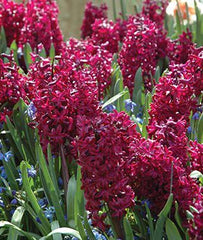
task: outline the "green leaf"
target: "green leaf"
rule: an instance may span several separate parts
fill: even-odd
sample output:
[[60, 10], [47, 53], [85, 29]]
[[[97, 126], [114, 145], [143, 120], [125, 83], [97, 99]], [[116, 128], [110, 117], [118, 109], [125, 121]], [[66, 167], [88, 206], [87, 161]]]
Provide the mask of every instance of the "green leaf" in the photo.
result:
[[24, 58], [26, 65], [26, 66], [28, 70], [31, 63], [32, 65], [32, 62], [31, 55], [30, 55], [32, 51], [32, 49], [29, 43], [26, 43], [23, 49]]
[[77, 171], [77, 179], [76, 194], [74, 200], [74, 216], [76, 224], [78, 225], [77, 221], [78, 219], [78, 215], [81, 215], [79, 216], [84, 217], [85, 213], [85, 209], [84, 196], [84, 192], [81, 188], [82, 183], [81, 182], [81, 168], [82, 167], [78, 166]]
[[53, 43], [51, 43], [50, 51], [49, 52], [49, 56], [51, 59], [53, 61], [55, 57], [55, 48]]
[[175, 201], [175, 219], [179, 227], [182, 231], [184, 233], [185, 232], [182, 226], [182, 222], [179, 214], [179, 208], [178, 203], [179, 202]]
[[[51, 229], [52, 231], [59, 228], [60, 227], [58, 221], [53, 221], [51, 224]], [[57, 234], [53, 235], [53, 240], [63, 240], [61, 234], [59, 233], [55, 233]]]
[[[11, 223], [17, 226], [18, 227], [20, 227], [22, 219], [23, 216], [25, 211], [24, 207], [21, 206], [17, 208], [14, 213], [11, 220]], [[17, 240], [19, 235], [18, 231], [16, 230], [12, 227], [10, 227], [7, 240]]]
[[197, 133], [197, 139], [199, 143], [203, 143], [203, 112], [200, 117], [198, 122]]
[[74, 208], [75, 210], [74, 203], [74, 199], [76, 195], [77, 185], [77, 181], [76, 183], [75, 177], [73, 174], [69, 180], [68, 185], [68, 189], [66, 198], [67, 212], [67, 217], [68, 225], [71, 227], [75, 227], [74, 214]]
[[178, 230], [175, 224], [168, 218], [167, 217], [166, 224], [166, 232], [168, 239], [169, 240], [182, 240], [182, 239]]
[[36, 214], [39, 218], [47, 234], [50, 230], [50, 226], [49, 222], [45, 216], [44, 213], [38, 203], [37, 199], [34, 194], [32, 190], [31, 189], [29, 181], [27, 174], [27, 166], [26, 162], [22, 161], [20, 165], [21, 169], [22, 175], [23, 186], [26, 192], [28, 198]]
[[88, 240], [88, 238], [85, 232], [85, 230], [82, 223], [81, 218], [78, 214], [77, 227], [78, 229], [82, 239], [84, 240]]
[[50, 237], [56, 235], [54, 234], [59, 234], [70, 235], [75, 237], [79, 239], [79, 240], [83, 240], [82, 239], [80, 236], [79, 232], [73, 229], [65, 227], [61, 227], [63, 228], [59, 228], [54, 230], [48, 234], [48, 235], [41, 238], [38, 240], [44, 240], [49, 238]]
[[171, 193], [164, 207], [160, 213], [155, 227], [154, 238], [152, 239], [157, 240], [162, 240], [163, 237], [164, 227], [166, 220], [172, 206], [173, 200], [173, 194]]
[[7, 44], [5, 31], [3, 27], [1, 27], [0, 40], [0, 53], [5, 53], [7, 48]]
[[197, 179], [201, 177], [203, 177], [203, 174], [200, 172], [196, 170], [194, 171], [190, 174], [191, 179], [192, 178], [193, 178]]
[[40, 236], [36, 234], [24, 231], [22, 229], [15, 225], [7, 221], [0, 221], [0, 228], [5, 228], [3, 227], [9, 228], [7, 227], [15, 229], [17, 231], [22, 235], [24, 236], [29, 240], [39, 240], [40, 238]]
[[113, 97], [111, 98], [102, 105], [102, 109], [103, 109], [110, 104], [112, 104], [117, 100], [123, 96], [128, 93], [128, 89], [126, 87], [124, 90]]
[[135, 239], [134, 238], [132, 229], [130, 223], [126, 217], [123, 219], [124, 230], [125, 232], [126, 239], [131, 240]]
[[146, 201], [145, 203], [145, 207], [146, 209], [148, 222], [150, 230], [150, 240], [153, 239], [154, 234], [154, 230], [153, 219], [150, 211], [148, 207]]
[[87, 215], [85, 212], [84, 219], [84, 226], [87, 232], [87, 236], [88, 236], [90, 240], [96, 240], [96, 239], [93, 233], [89, 223], [87, 219]]
[[57, 219], [59, 222], [61, 227], [62, 226], [66, 226], [66, 221], [65, 221], [63, 212], [62, 208], [60, 204], [60, 198], [55, 188], [48, 169], [46, 160], [43, 153], [41, 146], [37, 141], [35, 145], [36, 154], [36, 158], [39, 163], [44, 179], [44, 180], [46, 183], [48, 194], [51, 198], [51, 201], [55, 209]]

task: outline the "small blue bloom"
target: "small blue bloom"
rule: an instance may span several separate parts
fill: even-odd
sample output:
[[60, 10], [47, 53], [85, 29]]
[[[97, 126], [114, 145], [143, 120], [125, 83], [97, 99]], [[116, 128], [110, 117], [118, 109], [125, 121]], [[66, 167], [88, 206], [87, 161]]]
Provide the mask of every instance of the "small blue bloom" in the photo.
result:
[[53, 218], [55, 211], [55, 210], [53, 206], [49, 206], [51, 207], [46, 208], [44, 212], [44, 213], [46, 217], [49, 221], [50, 222], [54, 221], [53, 220]]
[[4, 208], [5, 206], [5, 205], [1, 197], [0, 198], [0, 206]]
[[107, 240], [106, 237], [97, 231], [93, 229], [93, 231], [92, 231], [96, 239], [97, 240]]
[[10, 204], [16, 205], [18, 203], [17, 198], [16, 200], [15, 198], [11, 200]]
[[131, 99], [127, 99], [123, 102], [125, 102], [125, 108], [127, 112], [134, 112], [135, 107], [137, 106], [135, 102], [134, 104], [133, 100], [132, 102]]
[[39, 200], [38, 203], [39, 204], [41, 208], [43, 208], [47, 206], [48, 202], [46, 198], [43, 198]]
[[22, 175], [20, 171], [19, 172], [19, 178], [16, 179], [17, 183], [18, 181], [19, 186], [21, 186], [23, 182], [22, 181]]
[[0, 152], [0, 160], [2, 161], [4, 158], [4, 154]]
[[7, 163], [13, 155], [11, 151], [9, 151], [5, 153], [4, 155], [4, 159]]
[[198, 120], [200, 115], [199, 112], [197, 112], [193, 115], [192, 119], [197, 120]]
[[16, 190], [12, 190], [12, 195], [15, 196], [16, 194]]
[[2, 144], [0, 142], [0, 149], [2, 149]]
[[15, 208], [12, 208], [10, 212], [11, 217], [14, 213], [15, 211]]
[[5, 169], [2, 165], [0, 168], [1, 172], [1, 174], [0, 174], [2, 178], [7, 179], [7, 177]]
[[1, 187], [0, 188], [0, 193], [3, 193], [6, 189], [7, 188]]
[[36, 107], [35, 107], [33, 102], [31, 102], [28, 107], [27, 112], [26, 110], [27, 114], [32, 121], [33, 119], [34, 121], [35, 117], [37, 111]]
[[142, 205], [145, 205], [145, 202], [150, 210], [151, 205], [150, 201], [147, 199], [142, 201], [141, 200]]
[[63, 181], [61, 177], [59, 177], [58, 180], [58, 184], [61, 189], [63, 186]]
[[115, 105], [111, 104], [107, 105], [104, 109], [105, 111], [110, 112], [111, 112], [116, 109]]
[[39, 217], [36, 217], [36, 221], [41, 224], [42, 223]]
[[33, 166], [30, 166], [32, 167], [27, 169], [28, 177], [34, 178], [36, 175], [36, 171]]
[[190, 134], [192, 133], [192, 127], [190, 125], [187, 130], [187, 133]]

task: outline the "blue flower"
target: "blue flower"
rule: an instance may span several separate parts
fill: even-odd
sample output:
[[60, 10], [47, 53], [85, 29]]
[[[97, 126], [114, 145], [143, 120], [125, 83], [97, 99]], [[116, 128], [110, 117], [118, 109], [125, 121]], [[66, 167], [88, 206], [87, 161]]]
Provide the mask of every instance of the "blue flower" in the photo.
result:
[[0, 198], [0, 206], [4, 208], [5, 206], [5, 205], [1, 197]]
[[2, 165], [0, 168], [1, 174], [0, 174], [2, 178], [7, 179], [7, 177], [5, 169]]
[[0, 152], [0, 160], [2, 161], [4, 158], [4, 154]]
[[97, 231], [93, 229], [93, 231], [92, 231], [96, 239], [97, 240], [107, 240], [106, 237]]
[[12, 208], [10, 212], [11, 217], [14, 213], [15, 211], [15, 208]]
[[13, 155], [11, 151], [9, 151], [5, 153], [4, 155], [4, 159], [7, 163]]
[[2, 149], [2, 144], [0, 142], [0, 149]]
[[6, 188], [4, 187], [0, 187], [0, 193], [4, 193], [2, 192], [6, 191]]
[[34, 178], [36, 175], [36, 171], [33, 166], [30, 166], [32, 167], [27, 169], [28, 177], [30, 177]]
[[190, 134], [192, 133], [192, 127], [190, 125], [187, 130], [187, 133]]
[[15, 196], [16, 194], [16, 190], [12, 190], [12, 195]]
[[33, 103], [34, 102], [31, 102], [28, 107], [27, 111], [26, 112], [30, 119], [33, 120], [35, 119], [36, 112], [37, 110]]
[[15, 198], [11, 200], [10, 204], [16, 205], [18, 203], [17, 198], [16, 200]]
[[22, 181], [22, 175], [20, 171], [19, 172], [19, 178], [16, 179], [17, 183], [18, 181], [19, 186], [21, 186], [23, 182]]
[[39, 204], [41, 208], [43, 208], [47, 206], [48, 202], [46, 198], [43, 198], [39, 200], [38, 203]]
[[50, 222], [54, 221], [53, 220], [53, 218], [55, 211], [55, 210], [53, 206], [49, 206], [51, 207], [46, 208], [44, 212], [44, 213], [46, 217], [49, 221]]
[[42, 223], [39, 217], [36, 217], [36, 221], [41, 224]]
[[111, 112], [116, 109], [115, 105], [111, 104], [107, 105], [104, 109], [105, 111], [110, 112]]
[[123, 102], [125, 103], [125, 108], [127, 112], [134, 112], [135, 107], [137, 106], [135, 102], [134, 104], [133, 100], [132, 102], [131, 99], [127, 99]]
[[198, 120], [200, 115], [199, 112], [197, 112], [193, 115], [192, 119], [197, 120]]
[[63, 186], [63, 181], [61, 177], [59, 177], [58, 180], [58, 184], [61, 189]]

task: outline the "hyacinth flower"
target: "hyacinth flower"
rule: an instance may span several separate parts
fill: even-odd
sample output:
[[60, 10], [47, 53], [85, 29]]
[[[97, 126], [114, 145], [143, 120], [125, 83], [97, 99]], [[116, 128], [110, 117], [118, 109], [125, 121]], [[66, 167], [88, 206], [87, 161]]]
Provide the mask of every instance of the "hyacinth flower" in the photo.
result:
[[123, 44], [120, 52], [118, 61], [121, 68], [122, 74], [124, 79], [124, 83], [129, 89], [131, 96], [133, 92], [135, 75], [137, 71], [141, 66], [142, 69], [142, 73], [146, 89], [151, 90], [154, 83], [152, 77], [155, 73], [156, 66], [159, 58], [164, 57], [168, 54], [161, 49], [166, 49], [167, 45], [167, 41], [165, 32], [157, 26], [155, 22], [153, 22], [145, 16], [140, 15], [142, 16], [130, 17], [128, 21], [126, 35], [123, 41]]
[[107, 17], [107, 5], [102, 3], [100, 7], [98, 7], [92, 4], [92, 2], [87, 2], [85, 8], [84, 17], [83, 22], [81, 28], [81, 36], [84, 40], [87, 37], [91, 37], [93, 31], [92, 29], [92, 25], [95, 21], [97, 19], [106, 19]]
[[58, 8], [56, 2], [53, 0], [45, 1], [47, 0], [33, 0], [26, 3], [16, 3], [12, 1], [3, 0], [0, 6], [0, 28], [4, 26], [8, 47], [15, 40], [18, 47], [22, 48], [27, 43], [31, 44], [32, 50], [38, 51], [38, 45], [42, 43], [48, 55], [52, 42], [55, 48], [56, 54], [60, 53], [63, 46], [63, 37], [61, 31], [59, 27], [58, 18]]
[[14, 40], [15, 40], [18, 45], [19, 41], [19, 40], [21, 36], [21, 30], [23, 27], [24, 26], [25, 8], [23, 3], [15, 3], [14, 1], [2, 0], [0, 4], [0, 30], [2, 26], [4, 28], [6, 36], [7, 44], [9, 47]]
[[96, 19], [94, 23], [92, 25], [92, 32], [91, 39], [95, 45], [99, 45], [100, 46], [108, 51], [113, 54], [118, 52], [118, 46], [120, 37], [119, 36], [119, 29], [118, 25], [113, 22], [106, 19]]
[[166, 9], [169, 3], [169, 1], [167, 0], [157, 0], [159, 1], [153, 0], [145, 0], [143, 3], [142, 14], [146, 16], [151, 20], [155, 22], [162, 27], [164, 22], [164, 20], [166, 13]]
[[121, 221], [126, 212], [126, 208], [132, 207], [134, 204], [134, 193], [129, 185], [129, 179], [125, 173], [127, 168], [129, 157], [129, 144], [135, 139], [139, 139], [140, 135], [136, 131], [136, 125], [130, 120], [128, 115], [123, 112], [119, 113], [116, 111], [110, 114], [102, 113], [94, 119], [90, 120], [84, 117], [80, 117], [78, 120], [79, 136], [77, 143], [79, 154], [78, 164], [81, 165], [82, 179], [82, 189], [84, 189], [85, 198], [87, 199], [86, 208], [90, 213], [90, 217], [93, 225], [98, 227], [104, 231], [106, 227], [105, 222], [107, 211], [100, 215], [100, 211], [107, 207], [111, 216], [115, 228], [116, 228], [118, 236], [123, 240], [123, 234], [120, 228]]
[[9, 57], [10, 61], [11, 62], [5, 63], [0, 58], [0, 86], [1, 84], [0, 93], [0, 123], [5, 121], [6, 119], [6, 115], [11, 116], [14, 105], [18, 102], [20, 98], [21, 98], [25, 99], [26, 95], [25, 88], [25, 82], [26, 78], [23, 75], [19, 73], [19, 69], [15, 63], [14, 64], [13, 60], [11, 56]]
[[[150, 208], [153, 214], [157, 215], [160, 212], [169, 196], [170, 192], [173, 192], [174, 198], [178, 203], [179, 207], [179, 212], [182, 218], [184, 226], [188, 226], [186, 211], [190, 209], [190, 205], [193, 205], [193, 200], [198, 198], [199, 194], [199, 187], [194, 180], [189, 177], [188, 173], [182, 166], [179, 159], [172, 156], [172, 152], [155, 140], [148, 140], [142, 139], [137, 142], [132, 142], [130, 146], [131, 156], [128, 166], [127, 174], [129, 174], [130, 185], [136, 194], [137, 198], [142, 200], [147, 199], [150, 201]], [[174, 206], [171, 211], [174, 215]]]

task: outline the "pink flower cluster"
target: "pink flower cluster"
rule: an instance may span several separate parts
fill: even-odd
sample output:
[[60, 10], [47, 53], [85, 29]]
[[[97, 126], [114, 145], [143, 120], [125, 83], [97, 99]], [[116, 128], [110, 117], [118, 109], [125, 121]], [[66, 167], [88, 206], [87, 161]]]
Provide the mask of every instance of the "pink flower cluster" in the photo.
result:
[[71, 142], [72, 142], [77, 134], [77, 129], [76, 125], [77, 119], [81, 114], [90, 118], [94, 118], [100, 110], [98, 100], [100, 95], [102, 96], [104, 90], [108, 83], [111, 72], [111, 54], [101, 49], [97, 46], [71, 39], [67, 48], [60, 57], [58, 56], [55, 62], [51, 63], [49, 59], [41, 59], [32, 65], [28, 74], [28, 83], [29, 97], [33, 102], [37, 110], [35, 120], [44, 150], [46, 150], [47, 144], [50, 142], [54, 153], [58, 153], [59, 147], [60, 145], [64, 145], [66, 151], [65, 155], [69, 155], [72, 148]]
[[106, 203], [112, 217], [118, 217], [119, 219], [125, 214], [125, 209], [134, 206], [134, 193], [129, 185], [129, 179], [126, 175], [126, 170], [128, 166], [130, 146], [130, 143], [135, 139], [139, 139], [140, 135], [136, 131], [136, 127], [135, 125], [124, 112], [119, 113], [115, 111], [111, 114], [101, 113], [96, 118], [91, 121], [87, 118], [81, 117], [78, 119], [79, 137], [77, 143], [78, 149], [80, 153], [78, 162], [82, 167], [82, 187], [85, 191], [85, 197], [87, 201], [86, 205], [86, 209], [90, 211], [93, 223], [102, 229], [106, 228], [103, 221], [105, 216], [99, 216], [99, 213]]
[[0, 30], [2, 26], [4, 28], [6, 36], [7, 44], [9, 47], [14, 40], [18, 43], [21, 36], [21, 29], [23, 28], [24, 24], [25, 11], [24, 4], [22, 3], [16, 3], [12, 1], [5, 0], [1, 0], [0, 5]]
[[92, 33], [91, 38], [94, 44], [97, 45], [98, 45], [105, 49], [111, 53], [117, 53], [118, 51], [118, 45], [120, 37], [119, 36], [119, 26], [112, 21], [108, 21], [107, 19], [96, 19], [94, 23], [93, 25], [92, 23]]
[[[196, 112], [198, 107], [197, 97], [201, 96], [203, 89], [202, 80], [203, 82], [202, 53], [202, 49], [197, 49], [193, 48], [193, 53], [187, 56], [188, 60], [183, 64], [173, 64], [169, 67], [169, 71], [164, 77], [160, 78], [159, 84], [156, 85], [156, 91], [153, 97], [153, 101], [149, 112], [151, 117], [148, 128], [148, 133], [154, 140], [159, 141], [162, 145], [167, 147], [171, 151], [174, 158], [173, 163], [174, 163], [173, 168], [175, 175], [176, 168], [181, 168], [178, 183], [180, 180], [181, 176], [184, 176], [184, 181], [181, 180], [182, 184], [182, 188], [185, 193], [189, 192], [181, 197], [184, 201], [178, 198], [179, 207], [185, 211], [188, 210], [190, 205], [194, 205], [200, 208], [202, 200], [197, 203], [198, 199], [202, 199], [202, 193], [197, 183], [191, 180], [188, 176], [194, 169], [203, 172], [202, 144], [193, 141], [189, 142], [186, 136], [187, 128], [189, 125], [190, 120], [189, 118], [191, 111]], [[200, 239], [198, 235], [201, 231], [198, 227], [202, 222], [201, 218], [202, 214], [201, 209], [199, 214], [194, 214], [194, 220], [193, 224], [190, 224], [190, 232], [191, 236], [195, 236]], [[178, 192], [175, 186], [176, 182], [174, 174], [174, 184], [173, 189], [174, 195]], [[186, 218], [183, 218], [184, 225], [187, 225]], [[191, 195], [191, 199], [187, 199], [187, 195]]]
[[59, 54], [61, 50], [63, 43], [63, 39], [61, 31], [59, 27], [58, 20], [58, 9], [55, 0], [36, 0], [28, 1], [26, 5], [21, 3], [15, 3], [12, 1], [7, 0], [3, 0], [0, 6], [0, 27], [3, 26], [6, 33], [7, 43], [9, 47], [14, 39], [20, 48], [21, 47], [28, 42], [31, 46], [34, 51], [34, 49], [38, 50], [38, 46], [41, 42], [45, 48], [47, 55], [52, 43], [53, 43], [57, 54]]
[[162, 27], [163, 25], [164, 20], [166, 12], [166, 8], [168, 5], [169, 1], [167, 0], [161, 0], [155, 1], [157, 0], [145, 0], [143, 3], [142, 14], [146, 16], [151, 20], [154, 22], [155, 22]]
[[151, 89], [153, 84], [152, 82], [153, 80], [152, 76], [154, 75], [156, 67], [159, 57], [163, 57], [167, 54], [161, 51], [167, 43], [166, 39], [166, 35], [161, 29], [157, 27], [156, 23], [153, 22], [146, 17], [140, 16], [135, 17], [130, 17], [128, 21], [127, 28], [127, 32], [125, 37], [123, 41], [123, 45], [121, 50], [119, 54], [119, 58], [118, 60], [121, 67], [122, 72], [124, 79], [124, 84], [130, 89], [131, 96], [134, 88], [134, 81], [135, 75], [139, 67], [141, 67], [145, 85], [147, 89]]
[[0, 111], [0, 123], [5, 121], [5, 119], [6, 115], [11, 116], [14, 105], [19, 101], [20, 97], [21, 98], [25, 99], [26, 94], [24, 89], [25, 87], [25, 79], [22, 74], [18, 73], [19, 69], [16, 64], [12, 62], [12, 58], [11, 61], [7, 63], [3, 63], [2, 59], [0, 59]]
[[107, 8], [106, 4], [101, 4], [101, 6], [99, 7], [93, 5], [92, 2], [88, 2], [86, 5], [85, 10], [83, 22], [81, 27], [81, 31], [82, 31], [81, 35], [83, 39], [87, 37], [91, 37], [93, 31], [92, 28], [92, 24], [94, 23], [96, 19], [106, 19], [107, 17]]
[[181, 214], [184, 218], [184, 223], [186, 223], [185, 211], [189, 210], [189, 206], [193, 203], [193, 199], [196, 195], [198, 190], [198, 186], [196, 184], [187, 174], [179, 163], [179, 159], [173, 157], [172, 152], [162, 145], [158, 141], [141, 139], [139, 142], [135, 142], [131, 143], [130, 147], [131, 153], [131, 157], [130, 164], [128, 164], [128, 172], [131, 185], [138, 199], [149, 199], [151, 208], [154, 214], [158, 214], [163, 207], [167, 200], [169, 196], [170, 191], [171, 175], [173, 179], [172, 185], [173, 183], [172, 189], [171, 189], [174, 195], [174, 199], [179, 203], [179, 209]]

